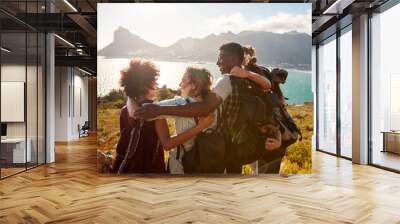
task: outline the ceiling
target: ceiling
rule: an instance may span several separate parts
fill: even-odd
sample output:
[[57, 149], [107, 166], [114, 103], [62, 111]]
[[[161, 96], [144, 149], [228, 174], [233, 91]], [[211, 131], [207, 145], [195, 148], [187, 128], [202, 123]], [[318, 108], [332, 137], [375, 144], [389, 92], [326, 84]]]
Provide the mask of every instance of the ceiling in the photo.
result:
[[18, 58], [27, 53], [27, 58], [31, 58], [30, 52], [34, 52], [35, 46], [28, 44], [26, 53], [25, 51], [25, 31], [28, 31], [27, 40], [32, 39], [28, 32], [53, 32], [56, 34], [55, 41], [55, 60], [56, 66], [77, 66], [95, 75], [96, 73], [96, 37], [97, 19], [96, 4], [101, 1], [87, 0], [71, 0], [67, 1], [61, 0], [47, 0], [47, 6], [45, 0], [40, 1], [34, 0], [1, 0], [0, 5], [0, 18], [2, 34], [2, 43], [13, 50], [2, 59], [17, 61]]
[[[58, 35], [55, 40], [56, 65], [61, 65], [78, 66], [89, 71], [96, 75], [97, 19], [97, 3], [146, 2], [180, 2], [177, 0], [156, 0], [152, 1], [144, 0], [129, 1], [101, 0], [47, 0], [47, 7], [46, 0], [1, 0], [0, 5], [0, 17], [2, 32], [17, 33], [23, 31], [27, 28], [32, 31], [47, 32], [53, 32]], [[312, 31], [313, 39], [317, 39], [321, 36], [331, 27], [339, 21], [347, 16], [355, 16], [360, 13], [373, 9], [389, 0], [285, 0], [272, 0], [262, 1], [256, 0], [250, 2], [287, 3], [312, 3]], [[216, 0], [208, 2], [227, 2], [222, 0]], [[205, 2], [201, 0], [189, 1], [192, 2]], [[21, 38], [14, 38], [18, 41]]]
[[364, 13], [373, 12], [374, 10], [390, 0], [311, 0], [312, 4], [312, 28], [313, 44], [319, 43], [321, 40], [325, 39], [333, 34], [338, 30], [342, 29], [348, 25], [352, 24], [352, 19]]

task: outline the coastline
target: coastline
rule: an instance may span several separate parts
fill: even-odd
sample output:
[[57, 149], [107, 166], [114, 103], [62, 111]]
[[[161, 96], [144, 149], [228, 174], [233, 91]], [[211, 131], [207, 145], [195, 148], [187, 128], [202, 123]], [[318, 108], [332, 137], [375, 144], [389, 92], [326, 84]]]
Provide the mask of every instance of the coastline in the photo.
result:
[[[152, 61], [165, 62], [176, 62], [192, 64], [215, 64], [215, 62], [211, 61], [193, 61], [186, 59], [170, 59], [166, 60], [154, 58], [143, 57], [141, 57]], [[306, 73], [312, 73], [312, 70], [300, 68], [293, 65], [295, 67], [290, 67], [290, 68], [286, 66], [277, 64], [276, 66], [268, 66], [264, 64], [259, 64], [266, 67], [269, 69], [274, 68], [281, 68], [290, 71]], [[121, 56], [115, 57], [109, 57], [101, 55], [98, 55], [97, 57], [98, 61], [100, 59], [124, 59], [122, 60], [130, 59], [135, 57], [137, 56], [125, 57]], [[309, 65], [310, 67], [312, 66], [310, 65]]]

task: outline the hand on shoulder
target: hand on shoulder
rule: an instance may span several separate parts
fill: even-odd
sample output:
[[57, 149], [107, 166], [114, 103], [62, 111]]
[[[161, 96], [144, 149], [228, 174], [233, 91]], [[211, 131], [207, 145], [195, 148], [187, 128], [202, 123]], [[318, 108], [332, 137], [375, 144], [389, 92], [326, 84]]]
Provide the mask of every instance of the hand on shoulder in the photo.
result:
[[249, 73], [245, 71], [245, 70], [238, 66], [235, 66], [231, 69], [230, 74], [232, 76], [233, 76], [241, 78], [247, 78]]

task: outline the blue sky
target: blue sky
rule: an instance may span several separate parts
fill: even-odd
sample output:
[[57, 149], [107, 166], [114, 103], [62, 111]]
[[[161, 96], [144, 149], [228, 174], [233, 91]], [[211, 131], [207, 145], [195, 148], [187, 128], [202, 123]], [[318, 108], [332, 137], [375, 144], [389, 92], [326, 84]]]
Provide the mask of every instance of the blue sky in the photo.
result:
[[162, 46], [168, 46], [180, 39], [185, 37], [202, 38], [213, 33], [218, 34], [224, 32], [230, 31], [238, 33], [244, 30], [255, 30], [282, 33], [293, 31], [304, 32], [311, 35], [311, 4], [307, 4], [249, 3], [240, 4], [234, 3], [213, 3], [209, 4], [201, 3], [195, 4], [139, 3], [98, 3], [98, 49], [102, 48], [113, 41], [113, 32], [121, 26], [126, 28], [135, 34], [150, 42]]

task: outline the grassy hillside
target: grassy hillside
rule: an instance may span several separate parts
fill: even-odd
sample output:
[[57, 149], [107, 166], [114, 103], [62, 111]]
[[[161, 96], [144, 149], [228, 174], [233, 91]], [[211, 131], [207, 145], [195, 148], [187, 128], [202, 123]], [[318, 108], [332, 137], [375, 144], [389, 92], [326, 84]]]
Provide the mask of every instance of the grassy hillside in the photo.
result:
[[[296, 106], [292, 105], [288, 107], [288, 110], [298, 125], [303, 134], [303, 140], [291, 145], [287, 150], [285, 157], [281, 166], [281, 173], [291, 174], [300, 173], [311, 173], [311, 143], [313, 128], [313, 103], [308, 103], [304, 105]], [[119, 113], [120, 109], [124, 104], [125, 100], [120, 91], [115, 91], [99, 100], [98, 105], [98, 149], [103, 152], [111, 154], [115, 159], [115, 151], [119, 136]], [[172, 97], [177, 93], [162, 87], [159, 91], [159, 96], [160, 100]], [[251, 171], [248, 166], [244, 166], [243, 173], [247, 174]], [[174, 134], [173, 122], [169, 121], [170, 132]], [[168, 155], [166, 152], [166, 159]]]
[[285, 157], [281, 166], [281, 172], [288, 174], [303, 173], [311, 173], [312, 159], [311, 148], [312, 144], [313, 126], [313, 103], [309, 103], [299, 106], [289, 106], [288, 110], [290, 114], [291, 114], [302, 133], [303, 140], [296, 143], [288, 147]]

